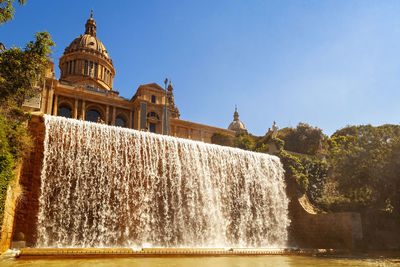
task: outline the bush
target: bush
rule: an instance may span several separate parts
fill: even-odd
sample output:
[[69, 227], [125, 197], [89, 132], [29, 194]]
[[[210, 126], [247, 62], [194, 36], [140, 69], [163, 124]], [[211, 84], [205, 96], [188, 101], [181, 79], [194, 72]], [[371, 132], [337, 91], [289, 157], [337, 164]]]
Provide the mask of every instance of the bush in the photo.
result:
[[234, 138], [232, 135], [222, 132], [217, 132], [213, 134], [211, 138], [211, 143], [220, 145], [233, 147], [234, 143]]

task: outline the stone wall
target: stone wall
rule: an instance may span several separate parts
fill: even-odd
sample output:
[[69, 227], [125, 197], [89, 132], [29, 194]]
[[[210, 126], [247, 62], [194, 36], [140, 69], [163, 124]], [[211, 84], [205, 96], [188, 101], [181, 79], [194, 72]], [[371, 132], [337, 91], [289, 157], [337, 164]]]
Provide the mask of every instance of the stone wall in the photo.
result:
[[0, 253], [7, 251], [11, 246], [14, 229], [15, 215], [16, 207], [19, 199], [21, 195], [21, 187], [19, 183], [19, 179], [22, 167], [22, 162], [16, 170], [15, 175], [16, 175], [16, 179], [10, 182], [9, 186], [8, 186], [6, 198], [4, 206], [3, 220], [1, 228], [0, 249]]
[[287, 192], [290, 199], [289, 210], [289, 215], [291, 220], [290, 233], [290, 245], [302, 248], [320, 248], [347, 249], [351, 250], [358, 249], [363, 236], [362, 229], [361, 217], [359, 213], [347, 212], [322, 214], [312, 213], [309, 207], [305, 207], [304, 201], [298, 201], [302, 196], [298, 191], [294, 181], [287, 181]]
[[[35, 231], [36, 227], [40, 189], [40, 179], [43, 156], [43, 145], [45, 134], [45, 128], [41, 117], [33, 117], [29, 124], [29, 128], [34, 139], [34, 147], [29, 157], [24, 160], [20, 178], [20, 184], [22, 188], [22, 194], [17, 204], [15, 216], [14, 231], [14, 236], [18, 237], [18, 239], [24, 238], [28, 247], [34, 245], [36, 238], [36, 233]], [[15, 237], [13, 241], [17, 241]]]

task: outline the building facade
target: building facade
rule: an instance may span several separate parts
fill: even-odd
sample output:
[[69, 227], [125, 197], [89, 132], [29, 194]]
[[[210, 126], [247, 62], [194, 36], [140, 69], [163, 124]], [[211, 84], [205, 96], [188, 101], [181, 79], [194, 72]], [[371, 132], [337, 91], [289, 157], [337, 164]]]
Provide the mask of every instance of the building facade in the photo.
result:
[[44, 82], [41, 89], [42, 93], [38, 97], [27, 100], [24, 105], [25, 109], [31, 111], [36, 111], [46, 114], [84, 120], [157, 133], [207, 142], [211, 142], [211, 136], [216, 132], [223, 132], [234, 135], [234, 131], [192, 122], [181, 120], [179, 111], [175, 104], [172, 84], [166, 80], [164, 88], [155, 83], [147, 84], [139, 86], [134, 96], [130, 99], [119, 96], [119, 92], [113, 89], [113, 82], [116, 72], [112, 60], [103, 44], [97, 37], [97, 26], [92, 13], [85, 25], [85, 33], [74, 39], [69, 46], [65, 48], [63, 55], [59, 60], [60, 76], [59, 81], [55, 77], [53, 62], [46, 73]]

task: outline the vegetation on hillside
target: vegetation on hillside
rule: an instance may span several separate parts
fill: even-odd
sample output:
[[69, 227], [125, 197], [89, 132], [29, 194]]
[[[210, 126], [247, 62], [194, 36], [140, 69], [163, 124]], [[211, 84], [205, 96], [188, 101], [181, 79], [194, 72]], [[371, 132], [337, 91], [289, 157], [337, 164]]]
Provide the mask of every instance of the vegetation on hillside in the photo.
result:
[[[49, 63], [49, 57], [51, 53], [51, 48], [54, 44], [51, 39], [50, 35], [46, 32], [39, 32], [35, 35], [35, 39], [27, 44], [24, 49], [14, 47], [0, 52], [0, 222], [3, 214], [6, 191], [9, 183], [14, 177], [14, 172], [17, 165], [21, 158], [29, 152], [32, 146], [31, 138], [26, 128], [26, 121], [29, 117], [29, 114], [25, 114], [22, 109], [24, 100], [37, 94], [40, 90], [36, 85], [40, 82]], [[13, 15], [12, 1], [0, 1], [0, 24], [11, 19]], [[26, 1], [18, 0], [21, 5]]]
[[384, 125], [377, 127], [369, 125], [362, 126], [349, 126], [335, 132], [329, 140], [329, 150], [328, 152], [332, 173], [329, 180], [329, 184], [319, 202], [326, 210], [339, 211], [345, 210], [350, 211], [378, 210], [394, 215], [399, 216], [400, 202], [400, 125]]

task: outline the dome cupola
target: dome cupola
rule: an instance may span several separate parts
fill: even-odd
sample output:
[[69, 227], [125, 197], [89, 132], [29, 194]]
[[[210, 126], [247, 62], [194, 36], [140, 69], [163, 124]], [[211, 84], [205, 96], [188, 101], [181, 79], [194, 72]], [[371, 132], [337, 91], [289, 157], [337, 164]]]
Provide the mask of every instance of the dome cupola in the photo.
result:
[[245, 127], [244, 123], [239, 120], [239, 114], [237, 110], [237, 105], [235, 105], [234, 119], [233, 122], [231, 122], [228, 128], [230, 130], [237, 132], [243, 131], [247, 131], [246, 127]]
[[105, 90], [112, 90], [113, 84], [113, 79], [116, 73], [111, 59], [104, 45], [97, 37], [97, 28], [95, 20], [93, 18], [93, 11], [91, 11], [91, 15], [85, 25], [85, 34], [78, 37], [73, 40], [70, 45], [65, 48], [63, 56], [60, 58], [59, 67], [61, 71], [61, 75], [60, 80], [71, 84], [82, 85], [98, 88]]

